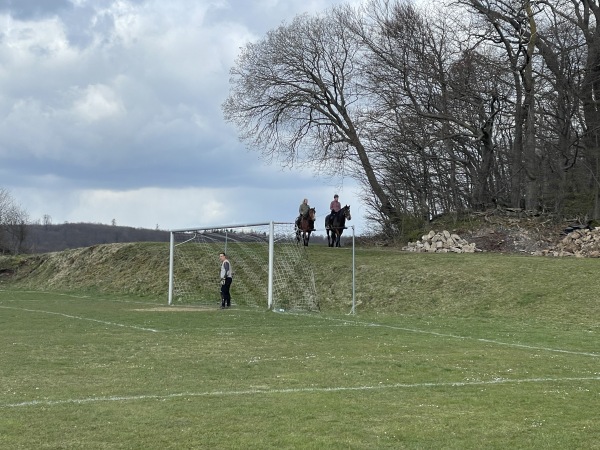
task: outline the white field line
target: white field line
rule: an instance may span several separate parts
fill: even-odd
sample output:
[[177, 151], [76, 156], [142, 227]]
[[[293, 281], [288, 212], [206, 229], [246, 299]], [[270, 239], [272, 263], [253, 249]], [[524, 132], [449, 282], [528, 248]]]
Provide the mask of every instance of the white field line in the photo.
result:
[[65, 314], [56, 312], [40, 310], [12, 307], [4, 306], [0, 305], [0, 308], [5, 309], [44, 314], [55, 315], [67, 318], [73, 319], [93, 322], [111, 326], [134, 329], [142, 331], [157, 332], [159, 331], [155, 329], [139, 327], [131, 325], [127, 325], [114, 322], [104, 321], [97, 319], [83, 317]]
[[84, 295], [77, 295], [61, 293], [57, 293], [42, 291], [29, 291], [25, 290], [21, 291], [14, 291], [2, 289], [0, 289], [0, 292], [7, 293], [13, 293], [18, 294], [22, 293], [33, 294], [51, 294], [56, 296], [60, 296], [69, 297], [80, 299], [86, 299], [91, 297]]
[[52, 406], [70, 404], [87, 404], [99, 402], [118, 402], [152, 400], [164, 400], [191, 397], [218, 397], [231, 396], [293, 394], [302, 393], [329, 393], [376, 390], [411, 389], [426, 388], [457, 387], [533, 383], [554, 383], [600, 381], [600, 377], [567, 377], [565, 378], [541, 378], [519, 379], [506, 379], [500, 378], [488, 381], [480, 381], [429, 383], [407, 383], [381, 384], [369, 386], [341, 387], [321, 387], [278, 389], [255, 389], [228, 391], [219, 390], [215, 391], [177, 393], [162, 395], [156, 395], [150, 394], [146, 395], [124, 396], [94, 397], [78, 399], [50, 400], [36, 400], [16, 403], [0, 404], [0, 409], [42, 406]]
[[470, 340], [498, 345], [544, 351], [577, 355], [596, 357], [600, 357], [599, 353], [575, 351], [561, 349], [524, 345], [526, 344], [511, 343], [490, 339], [456, 335], [437, 332], [433, 331], [409, 328], [391, 325], [365, 322], [343, 319], [320, 317], [321, 319], [342, 322], [354, 325], [359, 325], [367, 327], [379, 327], [413, 333], [426, 334], [439, 337], [466, 340]]
[[79, 300], [92, 300], [97, 301], [99, 300], [116, 303], [126, 303], [139, 304], [149, 306], [151, 305], [160, 306], [166, 305], [166, 301], [158, 303], [136, 301], [132, 300], [126, 300], [118, 298], [107, 298], [99, 296], [80, 295], [61, 293], [46, 291], [16, 291], [0, 289], [0, 292], [7, 293], [12, 293], [19, 294], [23, 293], [34, 294], [40, 294], [56, 296], [61, 296]]

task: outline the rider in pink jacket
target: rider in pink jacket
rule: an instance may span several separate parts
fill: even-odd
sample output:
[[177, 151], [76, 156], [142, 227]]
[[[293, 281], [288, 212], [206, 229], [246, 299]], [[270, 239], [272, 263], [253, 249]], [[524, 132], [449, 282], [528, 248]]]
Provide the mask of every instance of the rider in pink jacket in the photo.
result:
[[328, 221], [330, 227], [331, 225], [334, 217], [341, 209], [341, 205], [338, 199], [340, 199], [339, 198], [338, 194], [335, 194], [333, 199], [330, 204], [330, 208], [331, 212], [329, 216], [328, 217]]

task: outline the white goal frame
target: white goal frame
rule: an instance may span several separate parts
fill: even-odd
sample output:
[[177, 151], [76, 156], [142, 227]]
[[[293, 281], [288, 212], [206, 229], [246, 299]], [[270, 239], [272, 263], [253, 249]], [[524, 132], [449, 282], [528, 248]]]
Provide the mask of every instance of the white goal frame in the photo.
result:
[[[268, 238], [268, 256], [262, 253], [267, 264], [261, 264], [267, 274], [263, 272], [261, 276], [260, 289], [264, 293], [264, 280], [266, 274], [266, 305], [269, 310], [280, 307], [275, 295], [281, 288], [281, 259], [290, 258], [290, 250], [293, 260], [289, 263], [285, 261], [282, 263], [301, 267], [303, 273], [307, 273], [307, 282], [303, 285], [309, 292], [301, 294], [309, 297], [309, 303], [317, 306], [308, 310], [318, 310], [318, 305], [314, 275], [310, 266], [304, 247], [295, 240], [294, 223], [274, 221], [255, 223], [174, 229], [170, 231], [168, 305], [173, 305], [175, 298], [175, 292], [179, 290], [177, 278], [177, 264], [178, 246], [189, 242], [207, 245], [206, 241], [194, 242], [197, 237], [212, 233], [218, 234], [225, 241], [217, 243], [213, 242], [211, 250], [216, 262], [219, 251], [228, 253], [227, 246], [244, 246], [234, 238], [244, 236], [244, 231], [237, 230], [251, 230], [255, 228], [260, 231], [262, 247], [265, 251]], [[236, 279], [236, 264], [240, 263], [234, 258], [232, 262], [234, 273], [234, 284], [233, 288], [237, 286]], [[287, 248], [285, 257], [280, 254], [282, 246]], [[216, 282], [218, 274], [218, 266], [215, 266], [214, 278]], [[263, 303], [264, 299], [257, 299], [257, 304]], [[273, 288], [276, 281], [278, 288]], [[236, 232], [242, 233], [236, 236]], [[275, 252], [276, 246], [279, 250]], [[227, 236], [231, 236], [230, 241]]]

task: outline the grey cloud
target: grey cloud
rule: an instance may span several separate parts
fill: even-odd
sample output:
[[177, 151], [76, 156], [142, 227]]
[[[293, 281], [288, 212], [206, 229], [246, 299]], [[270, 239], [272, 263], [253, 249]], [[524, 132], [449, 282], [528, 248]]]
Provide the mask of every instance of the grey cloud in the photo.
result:
[[[64, 26], [66, 36], [70, 44], [79, 48], [84, 48], [91, 44], [96, 36], [108, 36], [114, 29], [114, 16], [104, 11], [98, 11], [98, 7], [111, 5], [114, 0], [96, 1], [76, 5], [70, 0], [0, 0], [0, 13], [6, 13], [16, 20], [27, 21], [37, 21], [55, 16], [59, 17]], [[129, 0], [133, 3], [142, 3], [143, 1], [135, 1]]]
[[0, 0], [0, 12], [4, 12], [19, 20], [36, 20], [59, 14], [74, 8], [73, 3], [69, 0]]
[[110, 14], [106, 12], [98, 12], [93, 8], [89, 6], [83, 6], [61, 16], [63, 21], [67, 38], [72, 46], [79, 48], [83, 48], [87, 47], [94, 42], [95, 37], [102, 35], [104, 42], [108, 42], [106, 36], [110, 36], [114, 30], [115, 26], [114, 17]]

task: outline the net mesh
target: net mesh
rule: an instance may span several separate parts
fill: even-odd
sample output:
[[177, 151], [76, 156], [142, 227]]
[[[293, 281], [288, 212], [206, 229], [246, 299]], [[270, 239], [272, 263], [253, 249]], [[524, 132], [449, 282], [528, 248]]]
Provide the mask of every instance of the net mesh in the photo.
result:
[[[174, 245], [173, 252], [173, 281], [172, 304], [208, 306], [220, 305], [220, 262], [218, 257], [220, 252], [226, 252], [233, 269], [233, 282], [230, 290], [233, 306], [256, 307], [268, 307], [269, 267], [269, 239], [271, 231], [270, 224], [180, 231], [173, 232]], [[306, 250], [296, 239], [293, 224], [275, 223], [273, 227], [273, 298], [272, 308], [276, 310], [292, 310], [315, 311], [319, 309], [317, 298], [314, 275]]]

